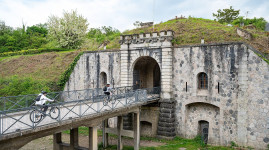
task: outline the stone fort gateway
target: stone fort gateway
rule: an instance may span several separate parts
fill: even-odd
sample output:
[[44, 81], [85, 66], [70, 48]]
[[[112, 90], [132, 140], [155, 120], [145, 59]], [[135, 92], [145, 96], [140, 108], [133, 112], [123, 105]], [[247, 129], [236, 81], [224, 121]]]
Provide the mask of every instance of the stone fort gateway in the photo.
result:
[[[65, 87], [65, 91], [74, 90], [79, 90], [93, 88], [103, 88], [108, 81], [113, 87], [132, 86], [137, 89], [157, 87], [161, 87], [161, 98], [158, 102], [141, 107], [141, 116], [140, 120], [141, 128], [141, 134], [151, 136], [163, 138], [172, 138], [176, 136], [187, 138], [195, 138], [198, 134], [202, 136], [205, 142], [214, 145], [230, 145], [231, 141], [243, 146], [249, 146], [261, 149], [265, 149], [269, 143], [269, 65], [261, 58], [254, 53], [258, 52], [253, 48], [244, 43], [228, 43], [206, 44], [186, 46], [173, 46], [172, 41], [174, 33], [172, 30], [144, 34], [134, 35], [122, 35], [120, 38], [121, 50], [92, 51], [83, 53], [78, 62]], [[123, 117], [123, 128], [128, 129], [132, 128], [133, 118], [133, 114], [128, 114]], [[116, 118], [110, 118], [109, 125], [114, 126]]]

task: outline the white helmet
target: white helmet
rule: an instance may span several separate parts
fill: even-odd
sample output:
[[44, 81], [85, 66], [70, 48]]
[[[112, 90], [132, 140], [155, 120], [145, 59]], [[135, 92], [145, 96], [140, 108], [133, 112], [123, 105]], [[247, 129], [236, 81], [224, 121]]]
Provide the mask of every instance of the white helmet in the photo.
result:
[[107, 83], [107, 85], [110, 85], [110, 83]]

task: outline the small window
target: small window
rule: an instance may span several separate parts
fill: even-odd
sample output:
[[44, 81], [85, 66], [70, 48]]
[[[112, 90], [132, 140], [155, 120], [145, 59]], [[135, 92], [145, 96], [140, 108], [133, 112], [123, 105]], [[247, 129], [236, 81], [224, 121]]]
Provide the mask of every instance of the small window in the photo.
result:
[[208, 78], [206, 73], [199, 73], [198, 76], [198, 89], [208, 89]]

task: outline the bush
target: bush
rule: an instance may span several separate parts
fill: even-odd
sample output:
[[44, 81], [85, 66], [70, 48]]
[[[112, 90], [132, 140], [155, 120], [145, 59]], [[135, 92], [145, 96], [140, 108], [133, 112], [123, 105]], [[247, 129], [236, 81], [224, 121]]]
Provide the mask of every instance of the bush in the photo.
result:
[[265, 30], [265, 26], [267, 22], [266, 21], [265, 19], [261, 17], [262, 18], [258, 18], [254, 17], [253, 19], [244, 19], [243, 17], [239, 17], [239, 18], [233, 21], [232, 24], [234, 25], [238, 25], [238, 26], [242, 23], [244, 23], [244, 25], [250, 25], [250, 24], [254, 25], [257, 29], [261, 30]]
[[4, 79], [0, 79], [0, 97], [13, 96], [21, 95], [34, 94], [40, 93], [41, 90], [44, 90], [49, 91], [49, 87], [47, 86], [45, 82], [41, 81], [37, 81], [32, 79], [33, 78], [20, 78], [17, 76], [12, 76], [12, 77]]
[[70, 49], [57, 48], [53, 48], [49, 49], [45, 48], [38, 48], [40, 49], [35, 49], [23, 50], [19, 51], [9, 52], [0, 53], [0, 57], [13, 56], [17, 55], [21, 55], [36, 54], [46, 52], [54, 52], [63, 51], [67, 51]]

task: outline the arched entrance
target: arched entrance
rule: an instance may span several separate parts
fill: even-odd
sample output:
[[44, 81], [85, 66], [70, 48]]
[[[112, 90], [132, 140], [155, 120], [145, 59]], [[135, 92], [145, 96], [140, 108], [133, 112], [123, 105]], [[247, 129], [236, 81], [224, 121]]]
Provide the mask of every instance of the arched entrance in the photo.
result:
[[186, 105], [185, 120], [185, 133], [187, 138], [193, 138], [199, 135], [201, 136], [204, 143], [207, 144], [207, 143], [216, 145], [220, 144], [220, 127], [219, 123], [221, 119], [220, 116], [220, 109], [219, 107], [209, 103], [197, 102], [193, 103], [191, 103]]
[[107, 74], [105, 72], [101, 72], [100, 75], [100, 81], [99, 79], [100, 83], [99, 85], [102, 87], [104, 87], [107, 83]]
[[201, 135], [202, 140], [204, 144], [207, 144], [208, 142], [209, 126], [209, 122], [204, 120], [201, 120], [198, 122], [199, 126], [199, 133], [197, 134]]
[[161, 75], [160, 72], [160, 68], [156, 60], [151, 57], [147, 56], [143, 56], [139, 58], [138, 59], [135, 64], [133, 70], [133, 83], [134, 87], [138, 89], [143, 88], [147, 88], [156, 87], [160, 86]]

